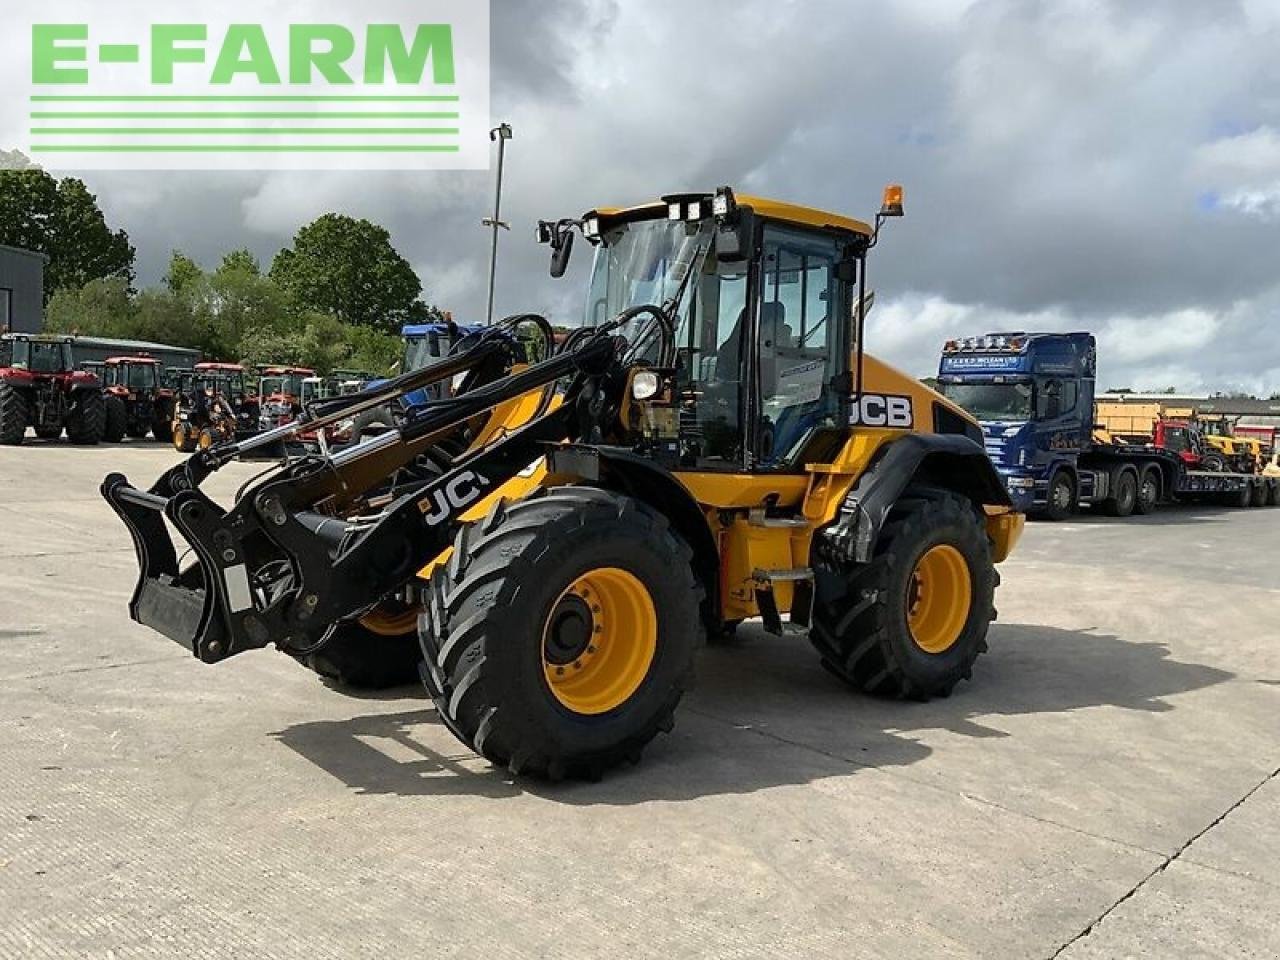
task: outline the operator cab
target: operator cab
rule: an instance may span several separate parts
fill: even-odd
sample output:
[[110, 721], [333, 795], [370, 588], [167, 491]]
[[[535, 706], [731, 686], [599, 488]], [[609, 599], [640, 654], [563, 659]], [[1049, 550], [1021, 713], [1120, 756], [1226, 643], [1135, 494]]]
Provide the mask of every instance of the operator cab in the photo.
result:
[[122, 388], [130, 392], [151, 393], [160, 387], [159, 363], [151, 358], [118, 357], [109, 359], [104, 363], [102, 377], [107, 388]]
[[8, 334], [0, 338], [0, 366], [41, 374], [59, 374], [75, 370], [71, 341], [67, 339], [53, 339], [33, 338], [18, 334]]
[[[596, 248], [584, 326], [593, 328], [640, 304], [659, 306], [674, 322], [674, 356], [668, 359], [677, 412], [675, 465], [688, 470], [718, 471], [801, 472], [809, 462], [828, 462], [848, 434], [858, 373], [855, 353], [865, 259], [883, 217], [901, 215], [901, 188], [891, 188], [875, 227], [842, 216], [755, 197], [736, 198], [727, 187], [715, 193], [668, 196], [660, 202], [626, 209], [609, 208], [590, 211], [582, 220], [542, 224], [540, 233], [554, 248], [552, 273], [563, 272], [571, 242], [568, 225], [577, 225]], [[656, 345], [639, 354], [657, 364]]]

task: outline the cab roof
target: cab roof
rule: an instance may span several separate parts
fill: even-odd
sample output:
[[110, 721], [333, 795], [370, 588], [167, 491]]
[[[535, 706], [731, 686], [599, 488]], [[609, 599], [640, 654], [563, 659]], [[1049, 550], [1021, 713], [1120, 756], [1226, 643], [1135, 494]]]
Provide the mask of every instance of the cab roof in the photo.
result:
[[104, 363], [108, 365], [116, 365], [126, 363], [145, 365], [159, 365], [159, 361], [156, 358], [147, 356], [119, 356], [106, 359]]
[[227, 372], [244, 372], [244, 368], [239, 364], [219, 362], [208, 362], [198, 364], [192, 369], [196, 372], [222, 371]]
[[[749, 208], [764, 218], [816, 228], [829, 228], [871, 237], [875, 230], [865, 222], [819, 209], [751, 195], [736, 195], [737, 206]], [[645, 219], [650, 215], [666, 216], [667, 203], [661, 200], [628, 207], [600, 207], [588, 212], [610, 217], [621, 216], [638, 219]]]

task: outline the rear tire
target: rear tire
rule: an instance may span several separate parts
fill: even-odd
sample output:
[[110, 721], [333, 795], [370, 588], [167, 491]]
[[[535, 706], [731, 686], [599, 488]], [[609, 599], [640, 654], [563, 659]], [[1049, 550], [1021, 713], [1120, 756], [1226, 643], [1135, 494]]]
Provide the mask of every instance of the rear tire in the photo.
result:
[[[994, 591], [999, 579], [993, 563], [985, 528], [968, 500], [950, 491], [910, 487], [891, 511], [868, 564], [849, 564], [828, 560], [815, 550], [815, 603], [810, 638], [830, 671], [861, 691], [886, 697], [920, 699], [948, 695], [959, 681], [970, 677], [974, 661], [986, 650], [989, 625], [994, 618]], [[926, 569], [927, 556], [945, 556], [968, 572], [954, 580], [954, 589], [946, 590], [946, 578], [933, 578], [932, 586], [922, 586], [921, 571]], [[917, 622], [916, 612], [928, 595], [943, 599], [939, 609], [950, 628], [939, 636], [922, 628], [929, 617]]]
[[1258, 480], [1251, 483], [1250, 488], [1250, 505], [1253, 507], [1262, 507], [1267, 505], [1268, 499], [1268, 494], [1265, 481]]
[[30, 421], [30, 406], [26, 396], [7, 381], [0, 380], [0, 444], [12, 446], [20, 445], [24, 439], [27, 427]]
[[1124, 469], [1115, 474], [1113, 492], [1102, 504], [1103, 512], [1109, 516], [1122, 518], [1130, 516], [1134, 511], [1138, 497], [1138, 484], [1136, 476], [1131, 470]]
[[1066, 470], [1059, 470], [1053, 476], [1049, 484], [1046, 495], [1046, 506], [1041, 514], [1045, 519], [1055, 522], [1066, 521], [1074, 512], [1078, 501], [1075, 478]]
[[1148, 515], [1154, 513], [1159, 506], [1161, 491], [1161, 478], [1158, 470], [1153, 467], [1148, 467], [1142, 472], [1134, 505], [1134, 513], [1140, 515]]
[[1280, 505], [1280, 479], [1269, 479], [1265, 481], [1267, 493], [1267, 506], [1273, 506]]
[[67, 416], [65, 426], [67, 436], [71, 443], [78, 445], [97, 445], [103, 437], [106, 421], [106, 410], [103, 395], [96, 390], [86, 390], [81, 393], [76, 409]]
[[693, 573], [691, 549], [668, 528], [666, 519], [641, 502], [606, 490], [562, 486], [493, 510], [482, 522], [464, 527], [456, 538], [451, 559], [432, 574], [420, 636], [425, 658], [424, 679], [444, 723], [470, 748], [513, 773], [558, 779], [567, 776], [594, 779], [623, 761], [637, 762], [647, 742], [672, 727], [674, 711], [692, 679], [695, 654], [705, 638], [700, 608], [703, 592]]
[[117, 443], [122, 441], [127, 431], [127, 412], [124, 402], [117, 397], [111, 396], [104, 399], [104, 425], [102, 433], [102, 440], [109, 443]]

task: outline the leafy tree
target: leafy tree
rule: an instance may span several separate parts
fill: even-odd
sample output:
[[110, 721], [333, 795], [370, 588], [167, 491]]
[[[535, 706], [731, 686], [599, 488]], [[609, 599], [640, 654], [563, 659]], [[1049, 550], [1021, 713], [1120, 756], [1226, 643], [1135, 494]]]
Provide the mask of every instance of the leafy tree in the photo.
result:
[[164, 278], [164, 285], [170, 293], [177, 295], [184, 295], [195, 291], [204, 278], [204, 273], [201, 267], [193, 260], [179, 251], [174, 250], [171, 255], [169, 267]]
[[131, 337], [133, 333], [134, 307], [129, 295], [128, 282], [122, 278], [94, 279], [80, 288], [65, 288], [54, 293], [47, 306], [44, 329], [54, 332], [110, 337]]
[[0, 170], [0, 243], [21, 247], [44, 253], [50, 258], [45, 274], [47, 302], [54, 292], [67, 287], [82, 287], [91, 280], [114, 277], [132, 281], [135, 252], [124, 231], [112, 231], [106, 222], [95, 197], [81, 180], [70, 178], [59, 181], [38, 168]]
[[345, 322], [395, 333], [414, 308], [423, 287], [409, 263], [393, 248], [388, 231], [370, 221], [329, 213], [298, 231], [292, 248], [281, 250], [272, 264], [269, 276], [287, 290], [298, 309], [331, 315]]

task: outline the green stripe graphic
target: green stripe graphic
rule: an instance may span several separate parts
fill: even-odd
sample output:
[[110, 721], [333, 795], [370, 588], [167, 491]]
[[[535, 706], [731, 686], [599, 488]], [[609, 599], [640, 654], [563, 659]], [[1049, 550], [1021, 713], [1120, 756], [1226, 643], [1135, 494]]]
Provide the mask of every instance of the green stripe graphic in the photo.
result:
[[371, 103], [388, 102], [458, 102], [459, 96], [393, 95], [185, 95], [150, 95], [128, 96], [98, 95], [32, 95], [31, 102], [67, 102], [71, 103], [114, 102], [128, 103], [133, 102], [179, 103], [186, 102], [239, 103], [266, 102], [286, 103], [299, 102]]
[[31, 119], [256, 119], [457, 119], [459, 115], [455, 113], [406, 112], [288, 112], [282, 113], [254, 112], [88, 112], [32, 111]]
[[45, 127], [29, 129], [32, 135], [72, 135], [76, 134], [102, 136], [165, 135], [204, 135], [208, 134], [245, 136], [326, 135], [457, 135], [460, 128], [372, 127], [357, 127], [323, 128], [316, 127], [290, 128], [252, 127], [244, 128], [222, 127], [202, 127], [180, 128], [164, 127], [148, 128]]
[[92, 145], [42, 144], [29, 147], [33, 152], [52, 153], [60, 152], [175, 153], [259, 153], [282, 152], [305, 153], [460, 153], [460, 147], [456, 145], [419, 145], [407, 144], [385, 145], [318, 145], [314, 144], [268, 145], [258, 144], [242, 145], [190, 144], [158, 145]]

